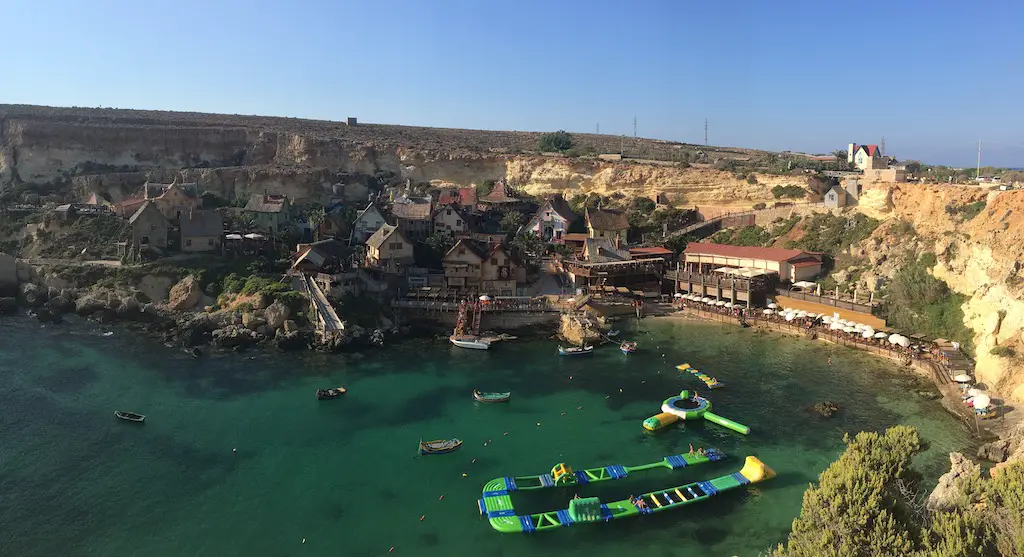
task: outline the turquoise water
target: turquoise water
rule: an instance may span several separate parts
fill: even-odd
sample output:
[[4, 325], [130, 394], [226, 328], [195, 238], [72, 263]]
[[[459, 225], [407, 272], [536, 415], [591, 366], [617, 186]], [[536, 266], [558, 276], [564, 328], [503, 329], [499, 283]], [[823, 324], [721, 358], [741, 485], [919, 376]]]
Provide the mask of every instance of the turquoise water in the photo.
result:
[[[917, 461], [933, 480], [948, 464], [946, 453], [970, 445], [969, 434], [937, 405], [910, 393], [913, 383], [884, 362], [855, 351], [717, 324], [649, 320], [624, 327], [624, 337], [640, 341], [640, 352], [626, 357], [610, 346], [582, 358], [556, 357], [554, 340], [506, 342], [487, 352], [462, 350], [435, 340], [414, 340], [356, 360], [321, 354], [231, 353], [196, 359], [123, 330], [108, 338], [87, 322], [42, 329], [34, 320], [4, 319], [0, 345], [0, 556], [319, 556], [406, 555], [617, 555], [642, 547], [645, 555], [753, 555], [782, 539], [800, 508], [802, 492], [841, 450], [843, 433], [904, 423], [918, 426], [931, 446]], [[675, 472], [661, 471], [580, 491], [609, 498], [737, 471], [744, 455], [755, 454], [779, 473], [774, 480], [680, 510], [602, 525], [583, 526], [532, 535], [500, 535], [479, 517], [476, 505], [484, 481], [499, 476], [544, 473], [561, 460], [579, 468], [609, 464], [641, 464], [687, 450], [689, 444], [717, 447], [738, 458]], [[686, 361], [728, 383], [710, 396], [718, 413], [752, 427], [749, 437], [709, 424], [685, 424], [653, 436], [642, 431], [641, 420], [658, 412], [661, 400], [698, 382], [673, 368]], [[564, 507], [568, 493], [551, 491], [517, 498], [517, 508], [525, 513]], [[466, 441], [460, 452], [442, 456], [416, 457], [418, 440], [454, 436]], [[514, 392], [510, 405], [481, 405], [471, 401], [471, 389]], [[825, 398], [839, 403], [843, 409], [830, 421], [811, 416], [804, 407]], [[341, 384], [350, 389], [343, 400], [315, 401], [314, 389]], [[143, 426], [115, 420], [112, 409], [136, 410], [149, 416]]]

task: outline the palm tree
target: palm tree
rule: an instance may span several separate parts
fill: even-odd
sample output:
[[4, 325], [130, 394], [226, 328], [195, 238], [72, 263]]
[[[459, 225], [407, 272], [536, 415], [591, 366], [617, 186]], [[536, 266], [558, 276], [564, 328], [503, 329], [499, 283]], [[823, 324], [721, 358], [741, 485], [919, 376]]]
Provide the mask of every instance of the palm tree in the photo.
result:
[[306, 216], [310, 227], [312, 231], [313, 241], [319, 241], [319, 227], [326, 221], [326, 215], [324, 207], [321, 205], [315, 205], [308, 210]]

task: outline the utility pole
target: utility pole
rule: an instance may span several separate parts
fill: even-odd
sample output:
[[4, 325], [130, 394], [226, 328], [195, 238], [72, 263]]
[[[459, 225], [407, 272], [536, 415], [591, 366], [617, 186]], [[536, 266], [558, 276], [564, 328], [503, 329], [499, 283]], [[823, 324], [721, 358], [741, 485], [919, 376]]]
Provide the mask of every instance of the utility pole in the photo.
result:
[[624, 154], [624, 135], [620, 133], [620, 156], [621, 158]]
[[709, 120], [705, 119], [704, 132], [705, 146], [708, 146], [708, 121]]
[[633, 123], [634, 139], [637, 138], [637, 119], [634, 115]]
[[600, 135], [600, 126], [599, 121], [596, 126], [596, 134], [599, 135]]
[[883, 135], [880, 144], [880, 148], [881, 154], [884, 158], [885, 154], [885, 139]]
[[982, 142], [979, 138], [978, 146], [977, 165], [976, 176], [976, 180], [980, 182], [980, 176], [981, 156]]

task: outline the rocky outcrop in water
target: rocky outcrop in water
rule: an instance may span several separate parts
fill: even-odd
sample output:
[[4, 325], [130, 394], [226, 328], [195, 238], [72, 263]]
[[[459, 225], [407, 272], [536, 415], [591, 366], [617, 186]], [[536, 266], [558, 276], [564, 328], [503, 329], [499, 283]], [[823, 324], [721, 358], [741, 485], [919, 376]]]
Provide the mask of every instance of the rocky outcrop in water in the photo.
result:
[[824, 418], [829, 418], [839, 411], [840, 407], [836, 403], [829, 401], [825, 401], [816, 403], [809, 408], [809, 411]]
[[978, 450], [977, 458], [987, 460], [997, 463], [1004, 462], [1010, 455], [1010, 440], [1000, 440], [990, 442], [982, 445]]
[[978, 464], [972, 462], [959, 452], [950, 453], [951, 470], [940, 477], [937, 485], [930, 495], [927, 501], [927, 508], [931, 511], [952, 509], [957, 507], [957, 501], [963, 498], [964, 494], [960, 483], [974, 477], [980, 477], [980, 468]]

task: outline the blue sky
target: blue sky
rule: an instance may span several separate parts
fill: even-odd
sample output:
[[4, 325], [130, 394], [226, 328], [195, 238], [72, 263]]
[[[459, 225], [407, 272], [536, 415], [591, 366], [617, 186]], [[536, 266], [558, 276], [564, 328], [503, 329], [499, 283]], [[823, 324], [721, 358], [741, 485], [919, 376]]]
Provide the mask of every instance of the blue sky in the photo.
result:
[[97, 2], [0, 0], [6, 49], [0, 69], [0, 102], [182, 110], [337, 119], [352, 115], [369, 122], [487, 129], [596, 131], [632, 135], [635, 115], [640, 136], [701, 143], [704, 119], [709, 119], [711, 144], [826, 153], [852, 142], [875, 143], [885, 136], [888, 155], [972, 167], [979, 139], [986, 141], [982, 164], [1024, 166], [1024, 33], [1024, 1], [777, 2], [601, 1], [378, 0], [362, 1], [109, 0]]

